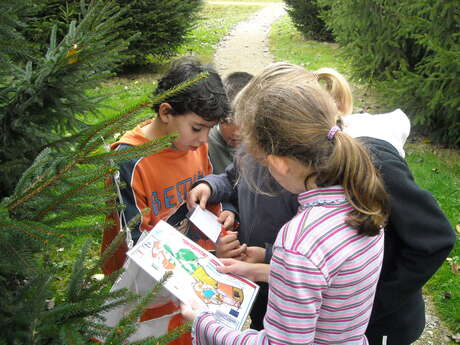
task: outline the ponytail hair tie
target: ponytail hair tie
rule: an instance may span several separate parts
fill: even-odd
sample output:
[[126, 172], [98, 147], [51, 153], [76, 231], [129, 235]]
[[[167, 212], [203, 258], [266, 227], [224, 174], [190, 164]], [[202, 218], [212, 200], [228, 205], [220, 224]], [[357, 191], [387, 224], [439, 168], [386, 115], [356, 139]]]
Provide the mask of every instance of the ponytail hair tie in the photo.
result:
[[332, 127], [331, 128], [328, 133], [327, 135], [327, 139], [330, 141], [332, 141], [336, 133], [342, 129], [336, 125]]

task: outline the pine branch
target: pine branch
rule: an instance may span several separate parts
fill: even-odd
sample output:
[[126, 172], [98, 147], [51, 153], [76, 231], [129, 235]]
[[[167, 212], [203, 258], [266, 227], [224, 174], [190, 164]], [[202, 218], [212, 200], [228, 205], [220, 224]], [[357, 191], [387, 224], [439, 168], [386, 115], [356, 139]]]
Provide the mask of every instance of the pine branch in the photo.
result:
[[98, 154], [86, 157], [85, 159], [82, 159], [81, 163], [92, 163], [95, 161], [120, 161], [143, 156], [149, 155], [155, 152], [158, 152], [166, 148], [171, 146], [171, 141], [178, 137], [175, 133], [156, 140], [153, 140], [147, 143], [140, 145], [133, 146], [120, 151], [112, 151], [105, 153]]
[[110, 333], [107, 337], [105, 343], [108, 345], [113, 344], [117, 344], [129, 338], [129, 336], [135, 332], [135, 322], [140, 316], [144, 311], [146, 307], [151, 301], [159, 292], [163, 287], [165, 283], [172, 273], [168, 271], [159, 282], [154, 286], [150, 292], [146, 294], [134, 308], [124, 317], [120, 320], [118, 324]]
[[[18, 198], [12, 200], [7, 206], [7, 208], [10, 212], [19, 206], [32, 198], [43, 191], [43, 190], [62, 178], [64, 174], [68, 172], [77, 165], [78, 161], [73, 161], [75, 162], [70, 163], [66, 166], [60, 171], [59, 171], [53, 176], [45, 180], [34, 189]], [[39, 176], [38, 179], [45, 177], [43, 176]]]
[[74, 196], [81, 193], [88, 187], [97, 182], [106, 178], [111, 174], [115, 172], [113, 168], [104, 171], [100, 174], [96, 175], [89, 179], [85, 182], [69, 190], [53, 200], [40, 211], [33, 219], [33, 220], [37, 221], [41, 219], [48, 213], [55, 210], [56, 208], [66, 200], [70, 199]]

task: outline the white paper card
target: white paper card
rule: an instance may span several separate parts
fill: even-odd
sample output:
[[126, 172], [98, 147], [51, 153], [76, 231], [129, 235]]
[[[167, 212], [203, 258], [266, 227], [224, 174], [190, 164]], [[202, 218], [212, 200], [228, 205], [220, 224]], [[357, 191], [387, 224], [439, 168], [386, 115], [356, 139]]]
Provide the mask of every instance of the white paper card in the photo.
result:
[[221, 232], [222, 224], [217, 221], [218, 217], [208, 210], [204, 210], [200, 207], [196, 206], [193, 211], [191, 215], [187, 218], [197, 227], [215, 244]]

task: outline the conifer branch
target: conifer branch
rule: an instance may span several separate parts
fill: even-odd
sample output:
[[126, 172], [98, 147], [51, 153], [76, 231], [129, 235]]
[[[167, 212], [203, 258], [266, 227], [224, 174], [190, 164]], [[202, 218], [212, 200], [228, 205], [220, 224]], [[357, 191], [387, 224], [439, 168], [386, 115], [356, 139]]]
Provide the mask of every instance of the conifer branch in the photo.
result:
[[59, 171], [53, 176], [48, 179], [31, 191], [19, 198], [13, 199], [7, 206], [8, 211], [12, 211], [14, 209], [32, 198], [43, 191], [43, 190], [62, 178], [63, 175], [71, 170], [78, 163], [78, 159], [65, 167], [60, 171]]
[[96, 182], [107, 177], [109, 175], [114, 173], [115, 168], [109, 168], [108, 170], [104, 171], [100, 174], [94, 176], [82, 184], [79, 185], [62, 194], [58, 197], [54, 199], [51, 203], [39, 212], [33, 219], [33, 220], [37, 221], [41, 219], [48, 213], [56, 208], [60, 204], [69, 199], [73, 196], [82, 192], [82, 190], [86, 188]]

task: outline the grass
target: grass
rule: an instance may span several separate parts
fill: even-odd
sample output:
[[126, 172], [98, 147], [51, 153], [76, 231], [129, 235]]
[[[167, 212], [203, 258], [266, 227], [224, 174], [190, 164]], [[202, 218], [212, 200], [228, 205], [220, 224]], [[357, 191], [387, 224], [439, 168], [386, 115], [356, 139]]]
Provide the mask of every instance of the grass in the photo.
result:
[[[458, 151], [443, 149], [422, 141], [406, 144], [407, 161], [419, 186], [431, 192], [438, 201], [441, 208], [448, 218], [453, 227], [460, 226], [460, 155]], [[277, 61], [286, 61], [304, 66], [309, 69], [315, 70], [321, 67], [333, 67], [343, 74], [348, 78], [352, 77], [347, 61], [340, 56], [340, 47], [334, 44], [318, 42], [305, 39], [296, 31], [289, 18], [285, 16], [273, 24], [270, 36], [270, 48]], [[447, 260], [425, 286], [424, 291], [432, 297], [437, 310], [442, 318], [453, 332], [460, 332], [460, 271], [454, 265], [460, 265], [460, 239], [457, 235], [457, 243], [450, 255], [450, 260]], [[385, 110], [386, 106], [374, 95], [372, 90], [365, 86], [354, 84], [353, 88], [355, 99], [355, 111], [363, 110], [375, 113], [381, 110]]]
[[209, 0], [205, 2], [211, 3], [214, 2], [232, 2], [238, 3], [236, 2], [245, 3], [274, 3], [272, 2], [278, 3], [283, 1], [281, 0], [217, 0], [215, 1]]
[[[416, 181], [421, 187], [429, 191], [434, 195], [453, 227], [460, 225], [460, 155], [458, 151], [450, 150], [441, 148], [421, 142], [406, 145], [407, 160]], [[454, 332], [460, 332], [460, 270], [455, 266], [460, 264], [460, 240], [457, 236], [457, 244], [450, 254], [449, 258], [431, 279], [425, 287], [425, 292], [432, 296], [436, 308]]]
[[[304, 38], [295, 28], [289, 16], [284, 16], [273, 24], [270, 36], [270, 40], [269, 44], [271, 52], [277, 61], [287, 61], [304, 67], [310, 70], [316, 70], [323, 67], [327, 67], [334, 68], [349, 79], [352, 80], [352, 75], [349, 63], [341, 54], [340, 48], [336, 43], [320, 42]], [[383, 105], [378, 103], [372, 89], [366, 85], [353, 84], [354, 103], [356, 112], [363, 110], [367, 112], [377, 112], [386, 110]]]
[[225, 36], [236, 23], [247, 20], [253, 13], [262, 8], [262, 6], [257, 4], [251, 5], [236, 5], [214, 4], [205, 4], [204, 8], [202, 12], [201, 19], [196, 28], [189, 33], [188, 38], [188, 42], [179, 48], [178, 55], [192, 54], [197, 56], [204, 62], [211, 62], [218, 42]]

